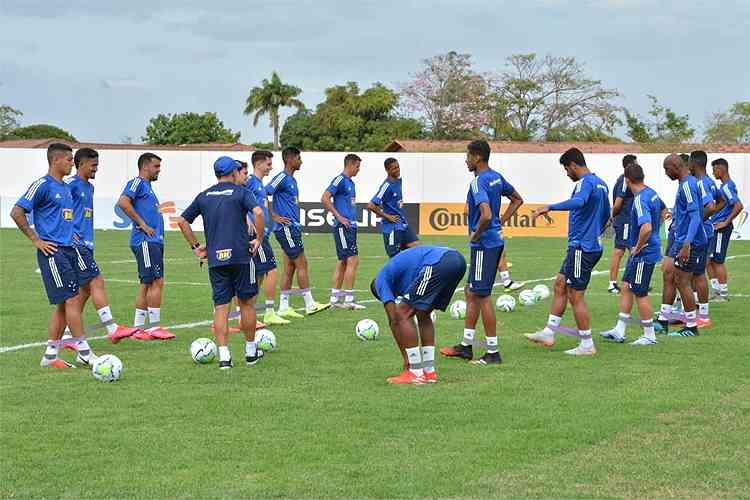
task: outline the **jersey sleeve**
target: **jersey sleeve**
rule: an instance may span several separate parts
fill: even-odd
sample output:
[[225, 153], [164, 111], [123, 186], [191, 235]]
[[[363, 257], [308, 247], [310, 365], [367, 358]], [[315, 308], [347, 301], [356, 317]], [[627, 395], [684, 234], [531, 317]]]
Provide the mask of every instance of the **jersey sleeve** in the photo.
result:
[[390, 283], [386, 274], [381, 272], [376, 278], [375, 283], [375, 288], [379, 298], [380, 302], [384, 304], [386, 303], [395, 301], [395, 296]]
[[333, 179], [325, 191], [330, 193], [331, 195], [335, 196], [338, 192], [343, 183], [343, 175], [339, 175]]
[[267, 184], [265, 188], [267, 196], [272, 196], [278, 191], [283, 191], [286, 185], [286, 174], [282, 173], [271, 180], [268, 185]]
[[184, 219], [189, 223], [193, 223], [194, 221], [201, 213], [199, 202], [200, 195], [198, 195], [188, 207], [183, 211], [181, 215], [183, 219]]
[[701, 202], [704, 207], [708, 205], [714, 201], [709, 189], [706, 188], [705, 182], [698, 183], [699, 189], [699, 193], [701, 196]]
[[489, 203], [489, 198], [486, 185], [478, 176], [471, 182], [471, 188], [473, 195], [474, 201], [474, 205], [478, 206], [483, 203]]
[[372, 197], [371, 202], [377, 205], [382, 205], [383, 199], [388, 191], [389, 183], [386, 181], [381, 185], [375, 195]]
[[133, 200], [134, 200], [141, 196], [143, 191], [144, 186], [143, 181], [140, 177], [136, 177], [127, 183], [124, 190], [121, 194]]
[[256, 198], [254, 194], [249, 190], [245, 189], [242, 196], [242, 206], [247, 212], [251, 212], [255, 208], [259, 206]]
[[700, 211], [701, 205], [699, 204], [701, 200], [696, 199], [689, 182], [684, 182], [680, 187], [680, 195], [685, 204], [687, 212], [696, 212]]
[[634, 210], [636, 211], [637, 221], [638, 227], [642, 226], [647, 223], [651, 223], [651, 201], [647, 198], [643, 197], [639, 195], [635, 197], [634, 204]]
[[614, 199], [621, 198], [625, 198], [627, 191], [627, 186], [622, 175], [617, 180], [614, 189]]
[[506, 197], [510, 197], [515, 191], [515, 189], [513, 185], [508, 182], [505, 178], [501, 176], [502, 182], [502, 188], [501, 195]]
[[739, 201], [736, 190], [736, 188], [734, 185], [730, 186], [727, 182], [722, 187], [721, 191], [726, 200], [727, 205], [732, 206]]
[[36, 207], [43, 203], [46, 198], [48, 187], [48, 183], [46, 179], [42, 178], [33, 183], [27, 190], [23, 196], [15, 203], [26, 212], [31, 212]]
[[585, 204], [588, 200], [593, 190], [593, 184], [585, 180], [581, 181], [578, 187], [574, 192], [572, 198], [580, 200]]

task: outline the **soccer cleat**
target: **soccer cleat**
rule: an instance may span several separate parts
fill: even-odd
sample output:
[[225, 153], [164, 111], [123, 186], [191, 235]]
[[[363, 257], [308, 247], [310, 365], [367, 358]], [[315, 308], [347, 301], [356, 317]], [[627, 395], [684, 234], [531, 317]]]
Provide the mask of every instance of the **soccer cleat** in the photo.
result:
[[610, 294], [614, 294], [616, 295], [621, 293], [621, 289], [617, 283], [613, 283], [608, 287], [608, 291]]
[[710, 318], [699, 318], [701, 317], [697, 318], [697, 327], [700, 328], [707, 328], [711, 326], [712, 324]]
[[167, 340], [174, 339], [176, 336], [167, 330], [161, 327], [157, 327], [146, 331], [153, 339], [160, 340]]
[[97, 356], [91, 352], [86, 356], [84, 356], [79, 352], [76, 357], [75, 361], [79, 364], [85, 366], [92, 366], [96, 362]]
[[711, 302], [729, 302], [729, 297], [727, 293], [727, 295], [719, 294], [714, 294], [710, 299]]
[[366, 306], [359, 304], [355, 302], [346, 302], [339, 306], [343, 309], [352, 310], [362, 310], [366, 309]]
[[622, 337], [614, 328], [610, 330], [606, 331], [600, 333], [600, 336], [605, 339], [619, 343], [623, 343], [626, 338], [623, 334]]
[[503, 283], [505, 290], [514, 291], [519, 289], [523, 287], [524, 283], [520, 282], [516, 282], [512, 280], [509, 280]]
[[592, 356], [596, 354], [596, 349], [594, 345], [590, 346], [592, 347], [585, 348], [580, 345], [575, 348], [564, 351], [566, 354], [574, 356]]
[[137, 333], [141, 329], [134, 327], [125, 327], [118, 325], [116, 330], [111, 334], [106, 335], [108, 339], [112, 344], [117, 344], [121, 340], [128, 337], [132, 336]]
[[281, 317], [274, 311], [269, 311], [264, 314], [263, 318], [263, 322], [269, 325], [285, 325], [290, 323], [290, 321], [285, 319]]
[[654, 345], [658, 343], [656, 339], [651, 339], [645, 336], [641, 336], [629, 345], [633, 346]]
[[50, 359], [43, 357], [41, 361], [40, 366], [44, 368], [65, 369], [72, 368], [76, 368], [75, 366], [69, 363], [62, 359], [58, 358]]
[[316, 302], [312, 302], [314, 303], [310, 306], [305, 309], [306, 315], [310, 316], [328, 309], [332, 306], [330, 303], [321, 304]]
[[144, 330], [139, 330], [139, 331], [132, 335], [132, 338], [143, 341], [150, 341], [155, 339], [146, 331]]
[[422, 385], [426, 382], [424, 376], [418, 376], [413, 373], [409, 370], [406, 370], [397, 376], [387, 378], [388, 383], [395, 384], [407, 384]]
[[62, 342], [61, 349], [67, 349], [76, 352], [79, 350], [77, 341], [72, 340], [72, 337], [68, 337], [67, 339], [62, 339]]
[[472, 364], [479, 365], [499, 365], [503, 362], [499, 352], [491, 353], [487, 352], [477, 360], [471, 362]]
[[231, 359], [230, 360], [224, 361], [219, 361], [219, 369], [221, 370], [225, 370], [230, 369], [233, 367]]
[[291, 320], [292, 319], [300, 319], [305, 317], [301, 314], [300, 314], [293, 309], [292, 308], [288, 308], [284, 310], [280, 310], [277, 315], [282, 318]]
[[445, 347], [440, 349], [441, 354], [447, 357], [452, 357], [459, 358], [467, 360], [471, 360], [473, 357], [473, 350], [472, 346], [465, 346], [461, 344], [456, 345], [451, 347]]
[[437, 372], [436, 371], [428, 372], [425, 371], [423, 375], [423, 376], [425, 383], [436, 383], [438, 380]]
[[687, 327], [687, 326], [678, 331], [669, 333], [668, 336], [673, 337], [690, 337], [699, 336], [699, 333], [697, 327]]
[[258, 350], [256, 356], [250, 356], [246, 355], [245, 358], [247, 366], [252, 366], [258, 363], [263, 357], [263, 352], [262, 350]]
[[554, 333], [548, 333], [543, 330], [537, 332], [529, 334], [523, 334], [528, 340], [541, 346], [550, 348], [554, 346], [555, 340]]
[[656, 333], [660, 333], [667, 334], [669, 329], [669, 322], [666, 320], [661, 320], [657, 319], [654, 323], [654, 328]]

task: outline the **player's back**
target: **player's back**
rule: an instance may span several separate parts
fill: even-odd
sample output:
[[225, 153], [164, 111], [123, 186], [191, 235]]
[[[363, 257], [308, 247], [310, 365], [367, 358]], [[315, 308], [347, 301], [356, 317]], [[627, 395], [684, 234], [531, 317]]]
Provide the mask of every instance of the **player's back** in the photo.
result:
[[647, 186], [634, 196], [632, 208], [630, 214], [631, 218], [630, 223], [634, 229], [629, 236], [629, 245], [631, 248], [636, 246], [639, 238], [639, 230], [635, 229], [639, 227], [645, 219], [651, 224], [652, 230], [646, 245], [638, 255], [650, 262], [659, 262], [661, 255], [661, 239], [660, 235], [661, 219], [661, 212], [664, 205], [657, 193], [651, 188]]

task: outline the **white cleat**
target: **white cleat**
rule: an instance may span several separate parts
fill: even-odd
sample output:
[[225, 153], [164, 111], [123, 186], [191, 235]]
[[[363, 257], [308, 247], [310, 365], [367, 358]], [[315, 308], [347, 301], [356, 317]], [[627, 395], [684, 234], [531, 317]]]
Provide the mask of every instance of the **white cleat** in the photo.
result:
[[75, 361], [79, 364], [85, 366], [92, 366], [96, 361], [97, 357], [92, 351], [87, 357], [82, 356], [79, 351], [76, 357]]
[[643, 336], [641, 336], [636, 340], [629, 345], [633, 346], [654, 345], [658, 343], [656, 339], [651, 339], [647, 337]]
[[537, 332], [523, 335], [530, 341], [548, 348], [554, 346], [555, 340], [554, 333], [548, 333], [543, 330]]
[[353, 310], [362, 310], [366, 309], [366, 306], [359, 304], [355, 302], [349, 302], [344, 304], [344, 309]]
[[585, 348], [580, 345], [575, 348], [564, 351], [566, 354], [574, 356], [592, 356], [596, 354], [596, 348], [592, 345], [591, 347]]
[[503, 285], [506, 290], [514, 291], [524, 287], [526, 283], [520, 282], [514, 282], [516, 281], [508, 280], [510, 281], [503, 284]]
[[606, 331], [600, 333], [600, 336], [605, 339], [619, 343], [623, 343], [625, 341], [626, 337], [619, 334], [615, 328], [610, 330]]

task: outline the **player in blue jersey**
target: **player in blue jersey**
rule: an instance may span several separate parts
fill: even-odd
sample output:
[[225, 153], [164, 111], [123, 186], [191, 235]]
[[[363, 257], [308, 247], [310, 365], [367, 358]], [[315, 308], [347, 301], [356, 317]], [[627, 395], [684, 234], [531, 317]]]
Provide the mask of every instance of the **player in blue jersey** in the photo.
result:
[[159, 177], [161, 166], [161, 158], [152, 153], [143, 153], [138, 160], [139, 175], [128, 181], [116, 205], [132, 220], [132, 230], [130, 240], [130, 248], [136, 258], [140, 285], [135, 302], [134, 327], [146, 327], [147, 329], [134, 335], [138, 340], [165, 340], [174, 338], [173, 334], [160, 326], [160, 312], [164, 282], [164, 224], [159, 202], [151, 186]]
[[284, 163], [284, 170], [275, 176], [266, 186], [266, 194], [272, 197], [272, 202], [269, 208], [270, 217], [273, 221], [273, 232], [284, 253], [284, 274], [281, 286], [280, 302], [278, 315], [286, 319], [302, 318], [303, 316], [289, 306], [289, 299], [292, 294], [293, 277], [296, 271], [299, 288], [298, 293], [304, 296], [306, 315], [315, 314], [331, 307], [331, 303], [321, 304], [315, 301], [311, 293], [307, 259], [304, 253], [304, 247], [302, 239], [302, 229], [299, 216], [299, 194], [297, 182], [293, 175], [302, 167], [301, 152], [297, 148], [289, 147], [282, 150], [282, 159]]
[[643, 335], [630, 344], [634, 346], [657, 344], [653, 320], [653, 309], [648, 295], [654, 268], [661, 259], [661, 247], [660, 228], [665, 206], [656, 192], [644, 184], [644, 175], [642, 167], [636, 163], [629, 163], [623, 171], [627, 187], [634, 195], [628, 223], [631, 229], [627, 243], [630, 253], [622, 280], [619, 315], [616, 325], [613, 329], [600, 333], [603, 338], [621, 343], [625, 341], [626, 326], [631, 320], [631, 312], [634, 302], [637, 304]]
[[[384, 305], [390, 328], [404, 359], [404, 370], [400, 375], [386, 379], [391, 384], [420, 384], [437, 382], [437, 374], [435, 370], [435, 332], [430, 313], [435, 309], [446, 310], [458, 285], [466, 271], [466, 261], [459, 252], [451, 248], [426, 245], [420, 245], [399, 252], [387, 262], [371, 283], [370, 288], [373, 294]], [[416, 315], [419, 330], [419, 336], [412, 319]]]
[[[620, 289], [618, 285], [617, 281], [621, 260], [627, 248], [631, 230], [635, 228], [630, 227], [630, 212], [632, 205], [634, 196], [631, 190], [627, 186], [624, 175], [620, 175], [615, 184], [612, 194], [613, 199], [612, 210], [612, 224], [614, 232], [614, 247], [610, 262], [609, 274], [610, 278], [608, 292], [614, 294], [620, 293]], [[629, 154], [622, 157], [622, 165], [624, 169], [630, 164], [636, 163], [637, 159], [635, 155]]]
[[710, 253], [708, 268], [712, 287], [715, 293], [715, 301], [729, 301], [728, 286], [728, 277], [726, 267], [724, 263], [734, 227], [733, 220], [744, 211], [744, 207], [739, 197], [736, 185], [730, 177], [728, 162], [722, 157], [711, 162], [714, 177], [722, 182], [718, 191], [724, 203], [718, 211], [712, 216], [711, 221], [714, 226], [714, 234], [710, 244]]
[[[678, 290], [685, 313], [685, 327], [677, 332], [673, 332], [669, 336], [694, 336], [698, 334], [696, 305], [691, 286], [693, 276], [698, 276], [705, 272], [707, 240], [703, 224], [703, 207], [697, 181], [689, 172], [688, 167], [677, 154], [670, 154], [663, 162], [665, 173], [671, 180], [679, 182], [673, 213], [673, 239], [666, 253], [674, 260], [674, 285]], [[664, 333], [668, 332], [669, 316], [673, 306], [663, 301], [658, 320]]]
[[596, 351], [591, 334], [590, 315], [585, 300], [585, 292], [588, 286], [592, 272], [602, 255], [600, 237], [610, 217], [610, 208], [608, 186], [587, 167], [583, 153], [578, 148], [571, 148], [561, 156], [559, 162], [565, 168], [567, 175], [575, 184], [572, 196], [569, 200], [537, 209], [531, 214], [534, 218], [553, 210], [569, 211], [569, 223], [567, 255], [557, 276], [554, 287], [554, 295], [547, 324], [544, 329], [535, 333], [525, 335], [530, 341], [551, 348], [555, 342], [555, 333], [565, 331], [559, 326], [569, 301], [572, 306], [577, 328], [574, 334], [581, 340], [578, 347], [564, 351], [568, 355], [583, 356], [595, 355]]
[[[504, 242], [501, 235], [501, 228], [524, 202], [513, 186], [503, 178], [501, 174], [489, 167], [490, 147], [485, 140], [477, 140], [470, 143], [467, 148], [466, 165], [475, 176], [470, 185], [467, 196], [469, 227], [469, 241], [471, 260], [465, 293], [467, 305], [463, 338], [459, 344], [441, 349], [441, 355], [469, 360], [473, 359], [473, 347], [476, 325], [481, 315], [486, 337], [487, 352], [475, 362], [481, 365], [496, 365], [502, 362], [498, 347], [495, 308], [491, 294], [504, 246]], [[509, 207], [500, 215], [501, 200], [503, 196], [510, 199]]]
[[403, 208], [402, 181], [400, 174], [400, 166], [396, 158], [387, 158], [384, 162], [387, 177], [371, 200], [368, 204], [368, 210], [380, 217], [386, 254], [391, 258], [402, 250], [419, 244], [419, 240], [414, 230], [409, 223]]
[[[333, 306], [345, 309], [356, 310], [366, 309], [364, 305], [359, 304], [354, 301], [354, 286], [359, 260], [357, 242], [356, 197], [355, 185], [352, 179], [359, 173], [362, 158], [354, 154], [347, 154], [344, 160], [344, 171], [333, 179], [322, 195], [321, 201], [324, 206], [334, 217], [332, 232], [337, 258], [337, 263], [333, 273], [330, 302]], [[339, 297], [343, 295], [343, 300], [339, 302]]]
[[[214, 162], [214, 171], [218, 183], [200, 193], [182, 213], [178, 221], [181, 232], [193, 251], [199, 258], [207, 260], [214, 304], [214, 331], [219, 349], [219, 369], [228, 369], [233, 367], [228, 344], [228, 322], [232, 298], [237, 297], [240, 313], [240, 327], [245, 335], [245, 359], [248, 366], [255, 365], [264, 355], [255, 342], [256, 321], [255, 300], [258, 289], [253, 256], [262, 245], [265, 233], [263, 212], [251, 191], [245, 188], [246, 175], [239, 173], [242, 163], [224, 155]], [[206, 241], [205, 246], [199, 243], [189, 225], [200, 215], [202, 217]], [[247, 220], [251, 213], [256, 231], [255, 237], [251, 242]]]
[[[69, 186], [62, 179], [72, 171], [73, 159], [72, 149], [65, 144], [53, 143], [47, 148], [48, 174], [34, 182], [12, 208], [10, 215], [18, 227], [31, 241], [37, 251], [37, 259], [42, 279], [50, 304], [55, 306], [48, 327], [47, 347], [41, 361], [41, 367], [60, 368], [75, 367], [58, 357], [64, 328], [68, 325], [77, 343], [78, 353], [75, 361], [85, 365], [92, 363], [95, 357], [85, 337], [79, 298], [78, 256], [73, 246], [74, 216], [74, 206]], [[32, 213], [34, 228], [30, 228], [27, 213]]]

